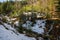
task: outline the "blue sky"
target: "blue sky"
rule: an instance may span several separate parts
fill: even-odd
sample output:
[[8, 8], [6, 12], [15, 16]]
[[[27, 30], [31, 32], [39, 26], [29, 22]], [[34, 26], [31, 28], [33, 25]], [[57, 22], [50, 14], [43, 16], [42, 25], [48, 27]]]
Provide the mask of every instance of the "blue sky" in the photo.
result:
[[0, 0], [0, 2], [7, 1], [5, 0]]
[[[7, 0], [0, 0], [0, 2], [7, 1]], [[21, 1], [21, 0], [17, 0], [17, 1]], [[9, 0], [8, 0], [9, 1]], [[15, 1], [15, 0], [14, 1]]]

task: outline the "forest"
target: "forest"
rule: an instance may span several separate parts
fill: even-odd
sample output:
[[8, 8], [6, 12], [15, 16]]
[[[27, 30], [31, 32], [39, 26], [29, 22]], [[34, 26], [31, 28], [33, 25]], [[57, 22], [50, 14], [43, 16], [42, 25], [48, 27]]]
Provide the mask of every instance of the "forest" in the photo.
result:
[[0, 40], [60, 40], [60, 0], [5, 0], [7, 1], [0, 2], [0, 31], [1, 29], [0, 34]]

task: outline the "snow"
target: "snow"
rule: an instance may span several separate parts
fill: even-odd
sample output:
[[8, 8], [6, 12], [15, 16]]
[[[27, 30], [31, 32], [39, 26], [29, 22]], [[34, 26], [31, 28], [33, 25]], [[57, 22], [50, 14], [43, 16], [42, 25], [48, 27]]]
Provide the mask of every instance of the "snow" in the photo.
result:
[[9, 21], [11, 21], [9, 17], [7, 16], [4, 17], [8, 20], [7, 21], [11, 22]]
[[14, 24], [17, 26], [19, 26], [19, 21], [15, 21]]
[[11, 20], [16, 20], [18, 18], [11, 18]]
[[39, 40], [45, 40], [41, 37], [38, 37]]
[[28, 29], [30, 29], [30, 28], [32, 24], [32, 22], [30, 21], [26, 21], [26, 23], [22, 25], [24, 27]]
[[[5, 23], [4, 24], [8, 29], [9, 30], [5, 29], [6, 28], [2, 25], [0, 25], [0, 40], [37, 40], [33, 37], [28, 37], [24, 34], [22, 34], [18, 33], [15, 29], [11, 27], [12, 26]], [[24, 27], [28, 29], [30, 29], [34, 32], [38, 33], [39, 34], [44, 34], [44, 31], [46, 20], [35, 20], [36, 23], [32, 24], [34, 23], [30, 21], [25, 21], [27, 22], [23, 24], [22, 27]], [[19, 26], [19, 21], [17, 21], [13, 23], [16, 25]], [[33, 25], [33, 26], [30, 25], [34, 24]], [[41, 39], [40, 37], [39, 39]]]
[[[36, 32], [40, 34], [43, 34], [44, 32], [45, 24], [45, 20], [36, 20], [36, 24], [32, 27], [32, 31]], [[44, 23], [43, 24], [43, 22], [44, 22]]]
[[[15, 21], [14, 23], [14, 25], [19, 26], [19, 20], [16, 20], [17, 18], [10, 18], [11, 17], [5, 16], [6, 19], [6, 18], [8, 23], [10, 23], [11, 25], [12, 21]], [[16, 21], [15, 20], [16, 20]]]
[[21, 34], [17, 32], [18, 34], [18, 35], [13, 32], [12, 30], [17, 31], [9, 25], [5, 23], [3, 24], [10, 30], [4, 29], [6, 28], [2, 25], [0, 25], [0, 40], [36, 40], [36, 39], [32, 37], [28, 37], [24, 35], [26, 34]]
[[39, 34], [44, 34], [44, 31], [46, 20], [35, 20], [36, 23], [32, 24], [34, 25], [32, 26], [31, 27], [32, 23], [31, 21], [26, 21], [26, 23], [21, 26], [24, 27], [28, 29], [31, 28], [31, 30], [38, 33]]
[[43, 34], [44, 33], [44, 29], [40, 28], [36, 28], [34, 27], [33, 26], [32, 31], [39, 33], [37, 34]]

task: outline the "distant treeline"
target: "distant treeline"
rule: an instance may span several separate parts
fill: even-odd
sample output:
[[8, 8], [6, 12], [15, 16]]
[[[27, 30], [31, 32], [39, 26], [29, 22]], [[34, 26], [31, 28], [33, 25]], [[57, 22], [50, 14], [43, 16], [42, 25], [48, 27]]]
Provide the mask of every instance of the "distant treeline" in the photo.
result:
[[[20, 1], [15, 1], [9, 0], [11, 1], [1, 2], [0, 3], [0, 14], [12, 16], [18, 16], [23, 12], [29, 12], [27, 11], [33, 12], [31, 11], [36, 12], [44, 12], [48, 15], [54, 16], [54, 18], [57, 14], [58, 17], [60, 17], [60, 1], [58, 0], [57, 1], [51, 0], [48, 1], [44, 0], [46, 1], [38, 0], [26, 0], [22, 1], [24, 0]], [[57, 6], [54, 4], [59, 4]], [[55, 13], [56, 15], [54, 15]]]

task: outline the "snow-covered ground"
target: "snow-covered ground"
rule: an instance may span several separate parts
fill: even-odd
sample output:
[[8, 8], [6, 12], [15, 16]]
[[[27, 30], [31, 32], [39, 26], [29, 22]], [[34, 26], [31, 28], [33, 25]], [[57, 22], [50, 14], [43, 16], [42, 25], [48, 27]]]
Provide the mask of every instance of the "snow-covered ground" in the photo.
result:
[[[16, 31], [16, 30], [9, 25], [5, 23], [4, 24], [8, 29], [9, 30], [5, 29], [6, 28], [2, 25], [0, 25], [0, 40], [37, 40], [33, 37], [28, 37], [24, 35], [26, 34], [21, 34]], [[17, 33], [19, 34], [17, 36], [16, 32]], [[12, 32], [15, 31], [16, 33]]]
[[[24, 34], [22, 34], [18, 33], [15, 29], [11, 27], [11, 25], [6, 24], [5, 22], [4, 24], [8, 29], [9, 30], [5, 29], [6, 28], [2, 25], [0, 25], [0, 40], [37, 40], [33, 37], [28, 37]], [[31, 30], [40, 34], [43, 34], [44, 32], [44, 31], [46, 20], [35, 20], [36, 23], [33, 24], [33, 22], [29, 21], [25, 21], [27, 22], [21, 26], [24, 27], [28, 29], [32, 29]], [[19, 25], [19, 21], [17, 21], [13, 23], [17, 25], [15, 26], [19, 26], [18, 23]], [[10, 19], [8, 19], [9, 21], [10, 23]], [[32, 23], [33, 25], [32, 27]], [[18, 34], [18, 35], [17, 36], [17, 34]], [[41, 38], [40, 37], [40, 39], [41, 39]]]
[[40, 34], [44, 34], [44, 31], [46, 20], [35, 20], [36, 23], [33, 24], [33, 26], [31, 26], [33, 22], [29, 21], [25, 21], [27, 22], [21, 26], [24, 27], [28, 29], [32, 29], [31, 30]]

